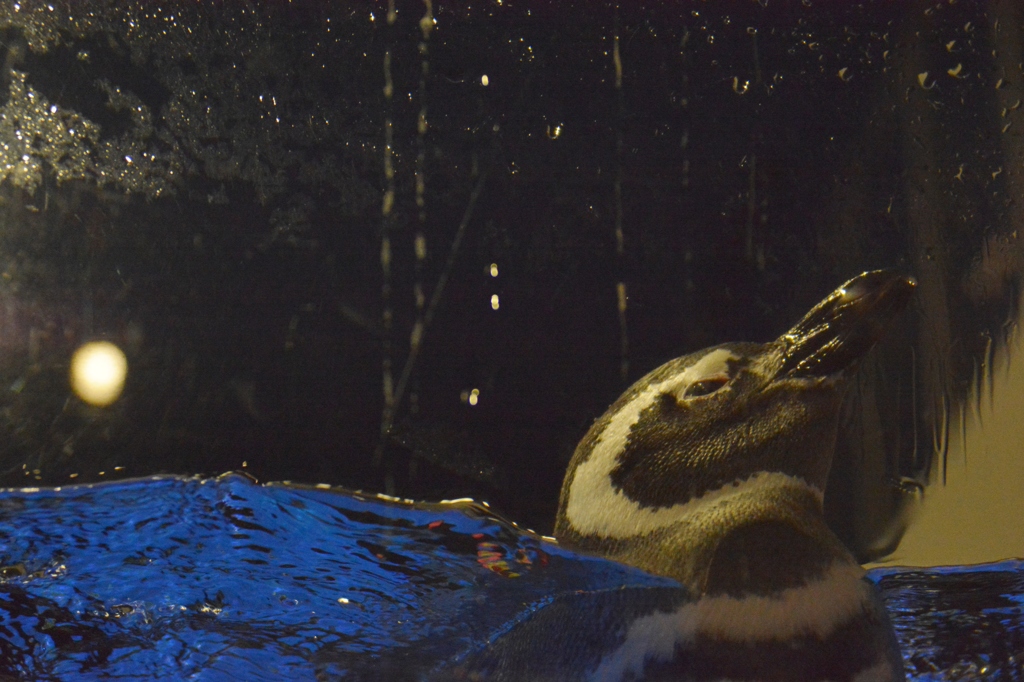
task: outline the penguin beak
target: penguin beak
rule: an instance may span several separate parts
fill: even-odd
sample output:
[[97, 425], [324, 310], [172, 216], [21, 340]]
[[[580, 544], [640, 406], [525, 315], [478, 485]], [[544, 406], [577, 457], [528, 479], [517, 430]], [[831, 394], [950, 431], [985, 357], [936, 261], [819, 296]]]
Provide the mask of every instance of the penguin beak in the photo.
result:
[[813, 308], [801, 321], [780, 338], [784, 351], [783, 363], [776, 376], [798, 378], [823, 378], [835, 375], [851, 367], [882, 338], [896, 316], [905, 309], [916, 286], [915, 278], [883, 270], [864, 273], [846, 282]]

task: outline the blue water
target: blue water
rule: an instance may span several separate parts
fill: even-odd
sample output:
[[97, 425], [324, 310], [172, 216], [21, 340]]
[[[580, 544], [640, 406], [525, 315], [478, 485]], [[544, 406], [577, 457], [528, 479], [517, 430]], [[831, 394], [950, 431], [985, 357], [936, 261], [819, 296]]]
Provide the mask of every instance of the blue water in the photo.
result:
[[[688, 597], [675, 583], [608, 561], [575, 555], [501, 520], [486, 507], [473, 503], [409, 505], [346, 492], [285, 485], [257, 485], [241, 475], [211, 479], [167, 477], [55, 489], [5, 491], [0, 496], [0, 675], [37, 679], [89, 679], [402, 680], [444, 676], [537, 609], [560, 600], [604, 609], [681, 602]], [[1018, 680], [1024, 645], [1024, 569], [1018, 561], [982, 567], [917, 571], [890, 569], [873, 572], [889, 607], [913, 680]]]
[[909, 679], [924, 681], [1024, 680], [1024, 561], [1012, 560], [977, 566], [932, 568], [927, 570], [892, 568], [874, 570], [869, 574], [878, 584], [902, 648]]

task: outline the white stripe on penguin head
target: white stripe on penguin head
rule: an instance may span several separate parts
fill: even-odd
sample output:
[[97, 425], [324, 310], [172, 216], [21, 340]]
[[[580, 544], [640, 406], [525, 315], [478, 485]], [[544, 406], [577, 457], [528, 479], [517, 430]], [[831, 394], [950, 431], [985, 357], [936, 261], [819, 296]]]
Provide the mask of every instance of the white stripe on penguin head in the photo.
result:
[[612, 485], [611, 475], [618, 463], [618, 455], [625, 450], [631, 429], [639, 420], [641, 413], [665, 392], [681, 395], [690, 384], [707, 377], [728, 371], [728, 361], [739, 357], [722, 347], [708, 353], [691, 366], [661, 382], [648, 386], [613, 415], [599, 437], [589, 457], [575, 469], [569, 490], [565, 514], [572, 528], [581, 534], [613, 539], [630, 538], [672, 525], [696, 511], [758, 488], [766, 488], [797, 483], [801, 487], [809, 487], [806, 483], [785, 474], [764, 472], [754, 474], [737, 485], [729, 484], [683, 503], [661, 508], [643, 507]]

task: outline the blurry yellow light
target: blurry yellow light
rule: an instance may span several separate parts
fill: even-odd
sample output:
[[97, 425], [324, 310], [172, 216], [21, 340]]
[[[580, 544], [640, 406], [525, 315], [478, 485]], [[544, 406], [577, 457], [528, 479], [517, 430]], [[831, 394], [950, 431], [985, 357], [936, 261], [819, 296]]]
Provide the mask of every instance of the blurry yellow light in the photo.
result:
[[491, 306], [493, 310], [499, 310], [499, 298], [497, 294], [493, 294], [491, 297]]
[[123, 352], [114, 344], [104, 341], [86, 343], [78, 349], [72, 357], [70, 371], [70, 381], [72, 389], [79, 398], [88, 404], [102, 407], [112, 404], [122, 392], [127, 371], [127, 360]]
[[491, 263], [489, 268], [489, 272], [491, 277], [497, 277], [499, 273], [498, 272], [498, 265], [495, 263]]

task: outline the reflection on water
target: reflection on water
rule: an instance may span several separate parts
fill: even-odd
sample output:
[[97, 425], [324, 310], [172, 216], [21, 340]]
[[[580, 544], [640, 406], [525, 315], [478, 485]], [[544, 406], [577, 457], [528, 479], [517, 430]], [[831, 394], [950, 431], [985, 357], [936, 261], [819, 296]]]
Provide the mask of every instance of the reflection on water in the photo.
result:
[[[686, 600], [685, 592], [669, 581], [614, 563], [575, 555], [499, 519], [483, 506], [469, 502], [412, 505], [335, 491], [282, 485], [258, 486], [242, 476], [230, 475], [213, 480], [169, 477], [57, 489], [7, 491], [0, 501], [0, 673], [35, 679], [181, 679], [185, 677], [248, 679], [442, 679], [538, 610], [557, 601], [589, 619], [600, 612], [608, 623], [591, 641], [614, 646], [618, 637], [615, 613], [642, 613]], [[1014, 679], [1024, 645], [1024, 571], [1019, 561], [974, 569], [913, 571], [880, 569], [873, 572], [889, 606], [912, 680]], [[592, 666], [600, 651], [554, 653], [575, 675]]]
[[424, 675], [474, 650], [520, 618], [559, 595], [629, 586], [682, 593], [671, 581], [608, 562], [575, 556], [497, 519], [483, 507], [470, 503], [411, 506], [322, 490], [285, 486], [259, 487], [239, 475], [212, 480], [165, 478], [33, 492], [10, 491], [0, 501], [3, 575], [0, 587], [0, 671], [34, 679], [121, 676], [132, 678], [177, 679], [199, 674], [254, 680], [333, 678], [397, 679]]
[[870, 573], [878, 582], [902, 646], [909, 679], [921, 680], [1020, 680], [1024, 664], [1024, 561], [1005, 561], [999, 563], [970, 567], [935, 568], [923, 570], [893, 569], [877, 569]]

